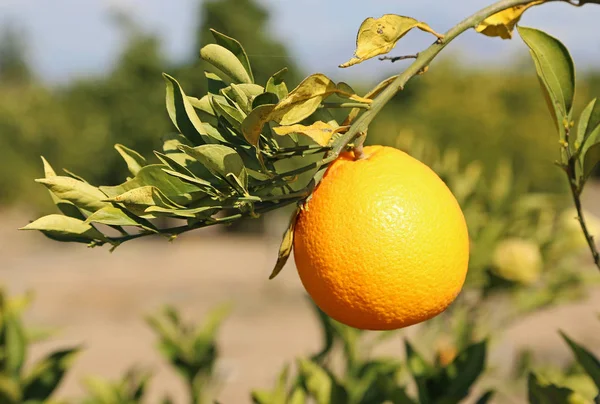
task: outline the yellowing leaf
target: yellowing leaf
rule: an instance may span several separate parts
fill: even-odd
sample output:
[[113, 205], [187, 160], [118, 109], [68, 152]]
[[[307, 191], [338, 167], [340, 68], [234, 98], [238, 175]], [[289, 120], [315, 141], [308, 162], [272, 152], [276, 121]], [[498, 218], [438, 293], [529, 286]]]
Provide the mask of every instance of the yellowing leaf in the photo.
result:
[[309, 137], [322, 146], [326, 146], [334, 134], [343, 130], [347, 129], [347, 127], [335, 127], [326, 123], [321, 121], [318, 121], [309, 126], [298, 124], [287, 126], [281, 126], [273, 128], [274, 132], [279, 135], [288, 135], [294, 133], [298, 133]]
[[475, 27], [476, 31], [490, 37], [499, 37], [503, 39], [511, 39], [515, 27], [526, 10], [531, 7], [545, 2], [547, 0], [542, 0], [523, 5], [515, 6], [497, 13], [489, 17]]
[[261, 105], [253, 109], [251, 113], [244, 119], [241, 126], [242, 132], [249, 143], [256, 146], [258, 143], [263, 126], [270, 121], [275, 121], [284, 126], [291, 125], [303, 120], [313, 114], [319, 107], [324, 99], [330, 95], [335, 94], [360, 102], [369, 104], [373, 101], [367, 98], [361, 97], [353, 93], [348, 85], [343, 84], [337, 85], [325, 75], [318, 73], [310, 76], [305, 79], [282, 100], [277, 104], [267, 104]]
[[426, 24], [409, 17], [392, 14], [386, 14], [379, 18], [375, 19], [371, 17], [364, 20], [359, 29], [356, 42], [356, 50], [353, 58], [347, 62], [338, 66], [344, 68], [357, 64], [376, 56], [387, 53], [393, 49], [399, 39], [406, 35], [411, 29], [417, 28], [430, 33], [441, 39], [443, 35], [437, 33]]
[[348, 92], [345, 86], [338, 88], [334, 82], [323, 74], [318, 73], [310, 76], [305, 79], [282, 100], [273, 110], [270, 119], [276, 121], [282, 125], [288, 125], [296, 123], [310, 116], [319, 106], [324, 98], [335, 93], [359, 102], [370, 103], [373, 101]]

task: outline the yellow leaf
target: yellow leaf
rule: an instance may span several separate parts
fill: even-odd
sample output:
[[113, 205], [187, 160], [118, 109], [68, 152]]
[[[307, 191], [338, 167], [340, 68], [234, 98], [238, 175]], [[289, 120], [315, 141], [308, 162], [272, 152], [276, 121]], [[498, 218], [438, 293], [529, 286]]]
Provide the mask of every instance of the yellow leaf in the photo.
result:
[[273, 110], [270, 118], [282, 125], [289, 125], [300, 121], [311, 115], [319, 106], [324, 98], [335, 93], [340, 95], [360, 102], [371, 103], [373, 100], [366, 99], [354, 94], [348, 93], [346, 85], [339, 88], [333, 81], [323, 74], [318, 73], [310, 76], [305, 79], [282, 100]]
[[540, 0], [524, 5], [515, 6], [497, 13], [489, 17], [475, 27], [476, 31], [490, 37], [499, 37], [503, 39], [511, 39], [515, 27], [526, 10], [530, 7], [544, 3], [547, 0]]
[[273, 128], [273, 131], [278, 135], [288, 135], [294, 133], [298, 133], [309, 137], [322, 146], [326, 146], [334, 134], [343, 130], [347, 129], [347, 127], [335, 127], [326, 123], [321, 121], [317, 121], [309, 126], [298, 124], [287, 126], [281, 126]]
[[268, 122], [274, 121], [284, 126], [291, 125], [306, 119], [317, 110], [325, 98], [333, 94], [367, 104], [373, 103], [371, 99], [357, 96], [347, 84], [341, 83], [337, 85], [330, 79], [322, 74], [318, 73], [310, 76], [305, 79], [283, 99], [277, 104], [265, 104], [253, 109], [241, 124], [242, 131], [247, 141], [254, 146], [258, 145], [260, 134], [264, 125]]
[[426, 24], [409, 17], [392, 14], [386, 14], [379, 18], [375, 19], [371, 17], [364, 20], [359, 29], [356, 42], [356, 50], [353, 58], [347, 62], [338, 66], [344, 68], [354, 65], [376, 56], [387, 53], [393, 49], [399, 39], [406, 35], [412, 28], [417, 28], [430, 33], [441, 39], [443, 35], [437, 33]]

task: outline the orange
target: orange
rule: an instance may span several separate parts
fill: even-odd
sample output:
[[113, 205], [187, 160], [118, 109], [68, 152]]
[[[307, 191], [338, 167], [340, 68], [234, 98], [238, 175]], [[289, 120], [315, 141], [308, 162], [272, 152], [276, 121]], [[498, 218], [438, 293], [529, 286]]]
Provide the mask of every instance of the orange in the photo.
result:
[[365, 159], [355, 160], [353, 153], [344, 153], [330, 165], [322, 180], [299, 214], [294, 233], [294, 258], [300, 278], [306, 290], [318, 307], [335, 320], [359, 329], [386, 330], [401, 328], [430, 319], [445, 310], [460, 292], [467, 272], [469, 252], [469, 241], [466, 223], [458, 203], [443, 181], [428, 167], [400, 150], [389, 147], [371, 146], [364, 149]]

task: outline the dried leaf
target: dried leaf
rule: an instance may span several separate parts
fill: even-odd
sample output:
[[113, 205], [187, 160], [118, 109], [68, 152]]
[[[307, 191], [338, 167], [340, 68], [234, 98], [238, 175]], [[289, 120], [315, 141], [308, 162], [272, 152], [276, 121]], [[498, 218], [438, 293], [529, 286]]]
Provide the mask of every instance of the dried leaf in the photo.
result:
[[281, 126], [273, 128], [273, 131], [278, 135], [288, 135], [292, 133], [298, 133], [309, 137], [322, 146], [326, 146], [334, 134], [346, 129], [348, 128], [339, 126], [335, 127], [322, 121], [318, 121], [308, 126], [298, 124], [287, 126]]
[[281, 244], [279, 249], [278, 258], [275, 266], [269, 278], [272, 279], [276, 277], [281, 271], [285, 265], [291, 253], [293, 248], [294, 230], [298, 215], [300, 210], [296, 209], [297, 210], [293, 213], [288, 226], [283, 236]]
[[515, 6], [497, 13], [489, 17], [475, 27], [476, 31], [490, 37], [499, 37], [503, 39], [511, 39], [515, 27], [521, 18], [523, 13], [529, 8], [533, 6], [538, 5], [546, 1], [547, 0], [542, 0], [523, 5]]
[[392, 14], [388, 14], [376, 19], [371, 17], [364, 20], [359, 29], [356, 42], [356, 50], [353, 58], [347, 62], [338, 66], [344, 68], [357, 64], [376, 56], [387, 53], [394, 48], [398, 40], [407, 34], [411, 29], [416, 28], [432, 34], [439, 38], [443, 38], [443, 35], [437, 33], [426, 24], [409, 17]]

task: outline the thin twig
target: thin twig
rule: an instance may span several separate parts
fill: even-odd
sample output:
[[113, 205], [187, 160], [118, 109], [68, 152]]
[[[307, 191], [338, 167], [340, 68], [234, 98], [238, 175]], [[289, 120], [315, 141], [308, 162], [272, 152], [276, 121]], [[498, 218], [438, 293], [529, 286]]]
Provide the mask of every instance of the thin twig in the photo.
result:
[[325, 103], [321, 104], [320, 108], [353, 108], [368, 109], [370, 108], [370, 104], [357, 102], [353, 103], [351, 102], [339, 103], [327, 102], [323, 102]]
[[588, 245], [593, 258], [593, 260], [598, 269], [600, 269], [600, 254], [597, 249], [596, 245], [594, 241], [594, 237], [590, 234], [584, 215], [580, 196], [583, 188], [583, 181], [578, 181], [576, 166], [578, 157], [577, 153], [573, 154], [570, 147], [570, 127], [567, 125], [564, 129], [564, 140], [562, 148], [566, 156], [567, 164], [564, 168], [568, 179], [571, 193], [576, 210], [579, 223]]
[[418, 53], [413, 55], [394, 56], [396, 57], [387, 56], [379, 57], [379, 60], [382, 61], [388, 60], [393, 63], [397, 61], [409, 59], [417, 59], [419, 55]]

